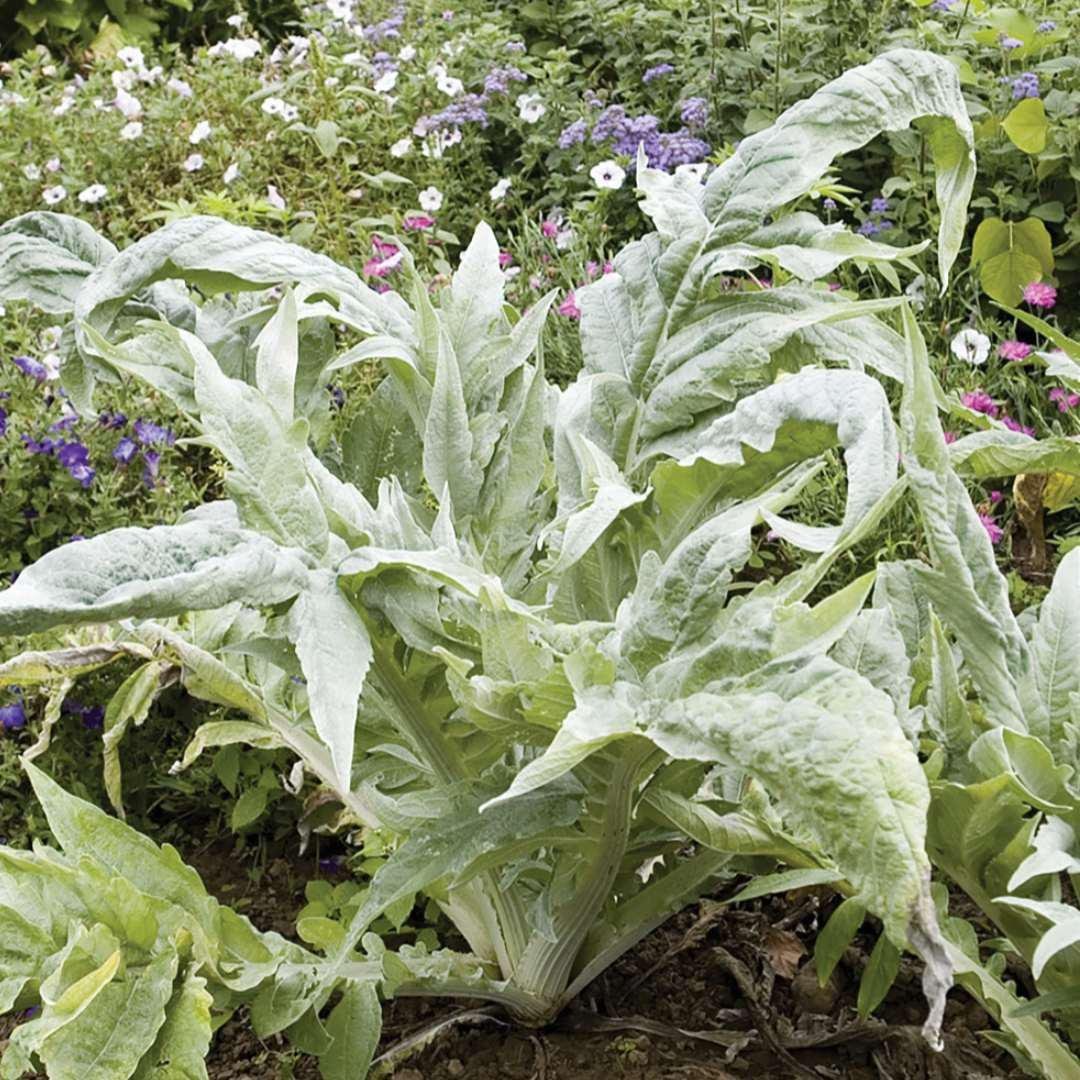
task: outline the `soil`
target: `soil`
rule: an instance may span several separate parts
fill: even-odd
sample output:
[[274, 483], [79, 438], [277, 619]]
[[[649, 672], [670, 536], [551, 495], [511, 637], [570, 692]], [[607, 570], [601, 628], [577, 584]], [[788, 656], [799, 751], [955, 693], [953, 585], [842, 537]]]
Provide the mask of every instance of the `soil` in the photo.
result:
[[[535, 1031], [514, 1027], [492, 1007], [426, 999], [395, 999], [384, 1006], [384, 1033], [374, 1076], [388, 1080], [790, 1080], [994, 1080], [1024, 1076], [1008, 1055], [981, 1034], [995, 1025], [963, 991], [953, 990], [946, 1013], [944, 1050], [936, 1054], [922, 1040], [919, 1029], [925, 1014], [917, 965], [905, 961], [896, 984], [871, 1020], [861, 1022], [854, 1007], [858, 980], [874, 942], [869, 936], [849, 948], [828, 987], [820, 990], [811, 960], [814, 935], [832, 902], [825, 891], [809, 890], [732, 909], [708, 898], [673, 918], [598, 979], [552, 1028]], [[317, 872], [313, 861], [278, 858], [265, 863], [257, 884], [230, 849], [212, 849], [192, 859], [213, 894], [247, 914], [258, 927], [293, 936], [292, 919], [303, 901], [303, 882]], [[316, 1060], [292, 1052], [283, 1038], [259, 1040], [240, 1013], [218, 1031], [207, 1063], [210, 1080], [320, 1080]]]

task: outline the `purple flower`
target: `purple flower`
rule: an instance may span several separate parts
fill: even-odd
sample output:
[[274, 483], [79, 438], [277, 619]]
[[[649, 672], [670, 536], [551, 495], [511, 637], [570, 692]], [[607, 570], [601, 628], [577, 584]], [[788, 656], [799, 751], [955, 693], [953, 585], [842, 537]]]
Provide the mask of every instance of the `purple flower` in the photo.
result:
[[1059, 412], [1064, 413], [1080, 404], [1080, 395], [1069, 391], [1065, 388], [1061, 387], [1057, 387], [1050, 390], [1048, 396], [1050, 401], [1057, 404]]
[[1042, 33], [1050, 33], [1054, 31], [1057, 25], [1055, 21], [1051, 20], [1044, 20], [1037, 25], [1037, 32]]
[[89, 458], [89, 452], [86, 446], [78, 442], [65, 442], [60, 444], [57, 453], [57, 459], [63, 467], [70, 470], [75, 467], [88, 464]]
[[405, 20], [405, 10], [403, 5], [397, 5], [392, 15], [378, 23], [363, 27], [360, 34], [367, 40], [376, 43], [388, 39], [395, 39], [400, 37], [400, 30]]
[[105, 710], [103, 706], [99, 705], [86, 708], [82, 713], [82, 723], [84, 727], [89, 730], [100, 730], [103, 726], [105, 715]]
[[871, 237], [877, 235], [882, 231], [882, 227], [875, 221], [868, 219], [862, 222], [857, 231], [860, 236]]
[[8, 414], [3, 408], [0, 408], [0, 437], [6, 435]]
[[164, 445], [171, 446], [175, 441], [175, 435], [171, 430], [140, 418], [133, 424], [133, 432], [137, 441], [144, 446]]
[[979, 519], [986, 531], [991, 543], [996, 546], [1002, 539], [1004, 534], [1001, 528], [989, 514], [980, 512], [978, 515]]
[[157, 451], [149, 450], [145, 450], [143, 454], [144, 468], [142, 477], [144, 485], [149, 489], [153, 489], [156, 485], [158, 475], [160, 459], [160, 455]]
[[526, 51], [526, 47], [524, 43], [519, 41], [510, 41], [505, 44], [505, 49], [507, 52], [518, 53], [523, 53]]
[[522, 83], [527, 81], [528, 76], [514, 65], [505, 67], [493, 67], [484, 78], [484, 89], [485, 95], [500, 94], [505, 94], [509, 92], [511, 82], [517, 82]]
[[1002, 415], [1002, 423], [1010, 430], [1026, 435], [1031, 438], [1035, 438], [1036, 433], [1034, 428], [1023, 424], [1008, 415]]
[[565, 150], [584, 142], [587, 134], [587, 122], [583, 119], [578, 119], [562, 130], [558, 139], [558, 148]]
[[10, 731], [22, 729], [26, 724], [26, 717], [23, 702], [16, 702], [0, 708], [0, 723], [4, 730]]
[[425, 133], [441, 129], [459, 129], [466, 124], [475, 123], [483, 127], [488, 126], [488, 114], [485, 106], [487, 98], [476, 94], [465, 94], [458, 98], [440, 112], [429, 117], [423, 118]]
[[118, 412], [102, 412], [99, 416], [98, 420], [99, 424], [107, 429], [114, 430], [118, 430], [126, 426], [127, 422], [127, 418], [125, 414]]
[[34, 379], [39, 383], [45, 381], [48, 375], [48, 371], [44, 364], [28, 356], [23, 356], [14, 356], [12, 360], [16, 367], [26, 375]]
[[61, 444], [56, 440], [45, 438], [39, 441], [24, 433], [21, 437], [28, 453], [33, 454], [39, 454], [52, 455]]
[[318, 859], [318, 865], [320, 872], [328, 876], [338, 876], [344, 872], [346, 863], [344, 855], [338, 854]]
[[398, 70], [397, 64], [393, 57], [384, 51], [377, 51], [372, 58], [372, 66], [375, 73], [378, 76]]
[[326, 387], [329, 392], [332, 406], [338, 408], [344, 407], [346, 400], [346, 393], [342, 387], [331, 384]]
[[999, 409], [997, 405], [989, 394], [982, 390], [963, 393], [960, 400], [967, 408], [991, 417], [997, 417]]
[[1003, 33], [999, 35], [999, 43], [1002, 48], [1007, 51], [1015, 50], [1024, 44], [1021, 40], [1009, 35]]
[[930, 6], [930, 10], [939, 13], [945, 13], [949, 11], [955, 0], [935, 0]]
[[878, 215], [886, 213], [890, 207], [889, 200], [880, 196], [874, 198], [871, 203], [871, 212]]
[[646, 84], [650, 83], [656, 79], [662, 77], [675, 71], [674, 65], [665, 62], [649, 68], [645, 71], [642, 77], [642, 82]]
[[691, 97], [682, 101], [680, 115], [682, 122], [691, 130], [704, 128], [708, 122], [709, 106], [705, 98], [699, 97]]
[[1012, 80], [1012, 97], [1016, 99], [1039, 98], [1040, 94], [1039, 76], [1035, 73], [1029, 71], [1021, 74]]
[[69, 697], [63, 701], [60, 712], [64, 715], [75, 715], [84, 713], [86, 707], [76, 699]]
[[835, 200], [830, 197], [823, 198], [822, 204], [823, 208], [830, 211], [837, 209], [837, 204]]
[[78, 415], [72, 413], [67, 415], [50, 425], [49, 431], [68, 431], [78, 423], [79, 419]]
[[120, 439], [111, 456], [122, 465], [128, 465], [136, 454], [138, 448], [136, 442], [129, 437], [125, 436]]

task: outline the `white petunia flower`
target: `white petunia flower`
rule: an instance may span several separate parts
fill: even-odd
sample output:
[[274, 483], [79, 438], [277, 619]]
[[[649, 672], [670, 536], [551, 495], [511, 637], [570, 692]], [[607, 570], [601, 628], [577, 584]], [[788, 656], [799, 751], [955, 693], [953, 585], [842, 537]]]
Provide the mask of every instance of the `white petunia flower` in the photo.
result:
[[212, 128], [209, 122], [203, 120], [198, 122], [189, 136], [189, 143], [193, 145], [198, 145], [210, 136], [212, 132]]
[[954, 356], [975, 366], [983, 365], [987, 360], [990, 350], [991, 343], [989, 337], [973, 328], [965, 328], [953, 337], [950, 347]]
[[143, 111], [142, 105], [138, 98], [130, 94], [122, 88], [119, 88], [113, 103], [118, 110], [129, 120], [136, 119], [140, 117]]
[[50, 206], [55, 205], [67, 197], [67, 190], [61, 185], [56, 185], [44, 189], [42, 192], [42, 198], [45, 203]]
[[433, 186], [429, 186], [420, 192], [418, 197], [421, 208], [429, 213], [437, 212], [443, 204], [444, 198], [443, 193], [437, 188]]
[[464, 91], [464, 85], [461, 79], [444, 74], [438, 76], [436, 82], [437, 87], [440, 91], [448, 96], [453, 97], [459, 96]]
[[35, 181], [41, 178], [41, 168], [35, 164], [27, 164], [23, 169], [23, 173], [28, 181]]
[[54, 173], [59, 171], [61, 167], [61, 162], [58, 157], [54, 157], [45, 162], [45, 171], [49, 173]]
[[75, 98], [70, 97], [64, 97], [60, 104], [53, 108], [53, 115], [57, 116], [61, 116], [67, 113], [75, 104]]
[[182, 79], [175, 77], [171, 77], [166, 84], [167, 89], [183, 98], [189, 98], [193, 97], [193, 93], [192, 89], [188, 83]]
[[269, 115], [280, 115], [285, 104], [283, 100], [277, 97], [270, 96], [264, 99], [261, 106], [262, 111]]
[[539, 94], [520, 94], [516, 99], [520, 117], [527, 123], [536, 123], [547, 111]]
[[708, 164], [704, 162], [689, 163], [676, 166], [675, 174], [679, 176], [687, 176], [692, 178], [696, 181], [700, 182], [704, 179], [708, 169]]
[[398, 72], [395, 70], [388, 70], [377, 79], [373, 85], [373, 89], [377, 92], [382, 93], [388, 93], [395, 88], [398, 78]]
[[128, 70], [142, 70], [145, 66], [145, 60], [144, 55], [141, 49], [135, 46], [126, 46], [118, 50], [117, 55], [117, 59], [121, 61]]
[[280, 114], [281, 118], [284, 122], [292, 122], [298, 119], [299, 115], [299, 107], [289, 103], [284, 103]]
[[131, 121], [123, 126], [119, 134], [120, 139], [124, 141], [132, 141], [141, 137], [144, 129], [142, 123], [138, 121]]
[[403, 62], [408, 62], [414, 59], [416, 55], [416, 50], [414, 46], [410, 45], [406, 45], [399, 51], [399, 59]]
[[511, 179], [506, 178], [501, 178], [490, 190], [489, 195], [493, 202], [500, 202], [505, 198], [512, 185]]
[[390, 155], [397, 158], [401, 158], [407, 156], [410, 152], [413, 145], [413, 139], [407, 136], [393, 143], [389, 149]]
[[614, 161], [606, 160], [593, 167], [590, 171], [590, 176], [597, 188], [615, 190], [621, 188], [625, 180], [626, 175], [625, 170]]
[[327, 0], [327, 8], [332, 18], [340, 20], [349, 20], [352, 16], [352, 9], [353, 5], [352, 0]]
[[205, 164], [205, 160], [202, 154], [198, 153], [193, 153], [188, 156], [184, 162], [183, 167], [188, 173], [200, 171]]
[[227, 24], [233, 28], [238, 30], [242, 28], [246, 17], [242, 14], [235, 14], [230, 16], [226, 20]]
[[324, 79], [323, 84], [324, 88], [334, 88], [340, 84], [340, 78], [336, 76], [329, 76]]
[[128, 70], [118, 70], [111, 73], [110, 78], [114, 88], [130, 91], [136, 83], [136, 77], [135, 72]]
[[257, 55], [262, 49], [261, 41], [254, 38], [233, 38], [216, 44], [208, 50], [208, 55], [212, 57], [227, 55], [239, 61], [250, 59]]
[[152, 68], [139, 70], [137, 74], [139, 81], [148, 84], [156, 84], [161, 78], [163, 74], [163, 69], [161, 65], [156, 65]]
[[228, 166], [223, 175], [223, 180], [226, 185], [233, 183], [239, 174], [239, 170], [238, 165], [234, 162]]
[[275, 185], [269, 184], [267, 187], [267, 201], [273, 207], [279, 210], [286, 210], [286, 202], [279, 192]]
[[99, 183], [95, 183], [80, 191], [77, 196], [80, 201], [86, 204], [95, 204], [101, 201], [107, 194], [108, 190], [106, 186]]

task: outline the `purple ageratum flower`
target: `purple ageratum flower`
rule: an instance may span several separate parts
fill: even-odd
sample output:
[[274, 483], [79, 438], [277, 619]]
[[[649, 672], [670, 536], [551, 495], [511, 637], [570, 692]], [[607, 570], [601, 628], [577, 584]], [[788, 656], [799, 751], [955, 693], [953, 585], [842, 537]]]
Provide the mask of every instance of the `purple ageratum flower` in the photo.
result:
[[886, 213], [890, 207], [889, 199], [880, 196], [874, 198], [871, 202], [871, 213], [879, 215]]
[[136, 420], [133, 426], [134, 435], [137, 441], [144, 446], [164, 445], [169, 446], [173, 445], [175, 441], [175, 434], [169, 429], [140, 418]]
[[945, 13], [949, 11], [956, 0], [935, 0], [930, 6], [930, 10], [939, 13]]
[[587, 122], [583, 119], [578, 119], [562, 130], [558, 139], [558, 145], [559, 149], [565, 150], [584, 142], [587, 134]]
[[1021, 361], [1027, 358], [1032, 352], [1033, 348], [1030, 344], [1017, 340], [1007, 340], [999, 344], [998, 351], [999, 356], [1003, 359], [1011, 361]]
[[704, 128], [708, 122], [709, 112], [709, 105], [705, 98], [699, 97], [690, 97], [681, 102], [680, 116], [683, 123], [692, 131]]
[[525, 73], [513, 65], [504, 67], [493, 67], [484, 78], [484, 96], [496, 94], [508, 94], [511, 82], [523, 83], [527, 81], [528, 77]]
[[400, 32], [405, 20], [405, 13], [404, 6], [398, 5], [392, 15], [378, 23], [362, 27], [361, 36], [373, 43], [379, 43], [387, 39], [395, 39], [400, 37]]
[[129, 437], [125, 436], [120, 439], [113, 451], [112, 456], [116, 461], [125, 466], [129, 464], [137, 452], [138, 447], [135, 441]]
[[7, 434], [7, 427], [8, 413], [2, 408], [0, 408], [0, 438]]
[[1042, 33], [1050, 33], [1056, 30], [1057, 26], [1056, 22], [1052, 20], [1044, 20], [1037, 25], [1037, 32]]
[[837, 209], [837, 204], [835, 200], [830, 197], [825, 197], [822, 202], [822, 205], [824, 209], [832, 211]]
[[595, 121], [591, 135], [591, 141], [596, 144], [617, 138], [623, 131], [628, 120], [625, 110], [621, 105], [611, 105], [604, 109]]
[[23, 703], [20, 701], [0, 707], [0, 724], [6, 731], [20, 730], [26, 726], [26, 716]]
[[1009, 51], [1022, 47], [1023, 43], [1021, 40], [1009, 35], [1003, 33], [999, 35], [999, 43], [1002, 49]]
[[697, 164], [705, 159], [711, 150], [710, 144], [692, 135], [684, 128], [676, 132], [660, 134], [655, 148], [649, 144], [644, 145], [650, 166], [670, 173], [680, 165]]
[[394, 58], [388, 53], [384, 51], [377, 51], [372, 58], [372, 66], [377, 77], [399, 69]]
[[1012, 99], [1040, 98], [1040, 92], [1039, 78], [1036, 73], [1028, 71], [1023, 73], [1012, 80]]
[[998, 415], [999, 409], [997, 405], [989, 394], [982, 390], [963, 393], [960, 400], [967, 408], [993, 418]]
[[526, 50], [526, 46], [524, 42], [516, 41], [508, 41], [505, 46], [505, 51], [513, 53], [524, 53]]
[[857, 230], [858, 234], [867, 237], [872, 237], [877, 235], [882, 231], [882, 227], [878, 222], [868, 219], [861, 224]]
[[468, 123], [475, 123], [483, 127], [488, 126], [488, 114], [485, 106], [486, 100], [483, 96], [475, 94], [465, 94], [455, 100], [440, 112], [422, 119], [426, 133], [442, 129], [459, 129]]
[[21, 355], [12, 357], [12, 361], [19, 370], [39, 383], [45, 381], [48, 376], [48, 371], [44, 364], [28, 356]]
[[657, 79], [674, 72], [675, 70], [674, 66], [669, 63], [664, 62], [649, 68], [645, 71], [642, 77], [642, 82], [648, 84]]

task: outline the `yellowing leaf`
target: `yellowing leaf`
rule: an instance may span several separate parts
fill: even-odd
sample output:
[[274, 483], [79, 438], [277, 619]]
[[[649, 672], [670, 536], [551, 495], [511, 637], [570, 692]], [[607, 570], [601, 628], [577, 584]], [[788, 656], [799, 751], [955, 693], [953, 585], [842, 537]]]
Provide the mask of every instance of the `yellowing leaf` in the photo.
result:
[[1049, 125], [1042, 100], [1037, 98], [1027, 98], [1017, 104], [1010, 112], [1002, 123], [1002, 127], [1014, 145], [1026, 153], [1033, 154], [1041, 153], [1046, 144]]

